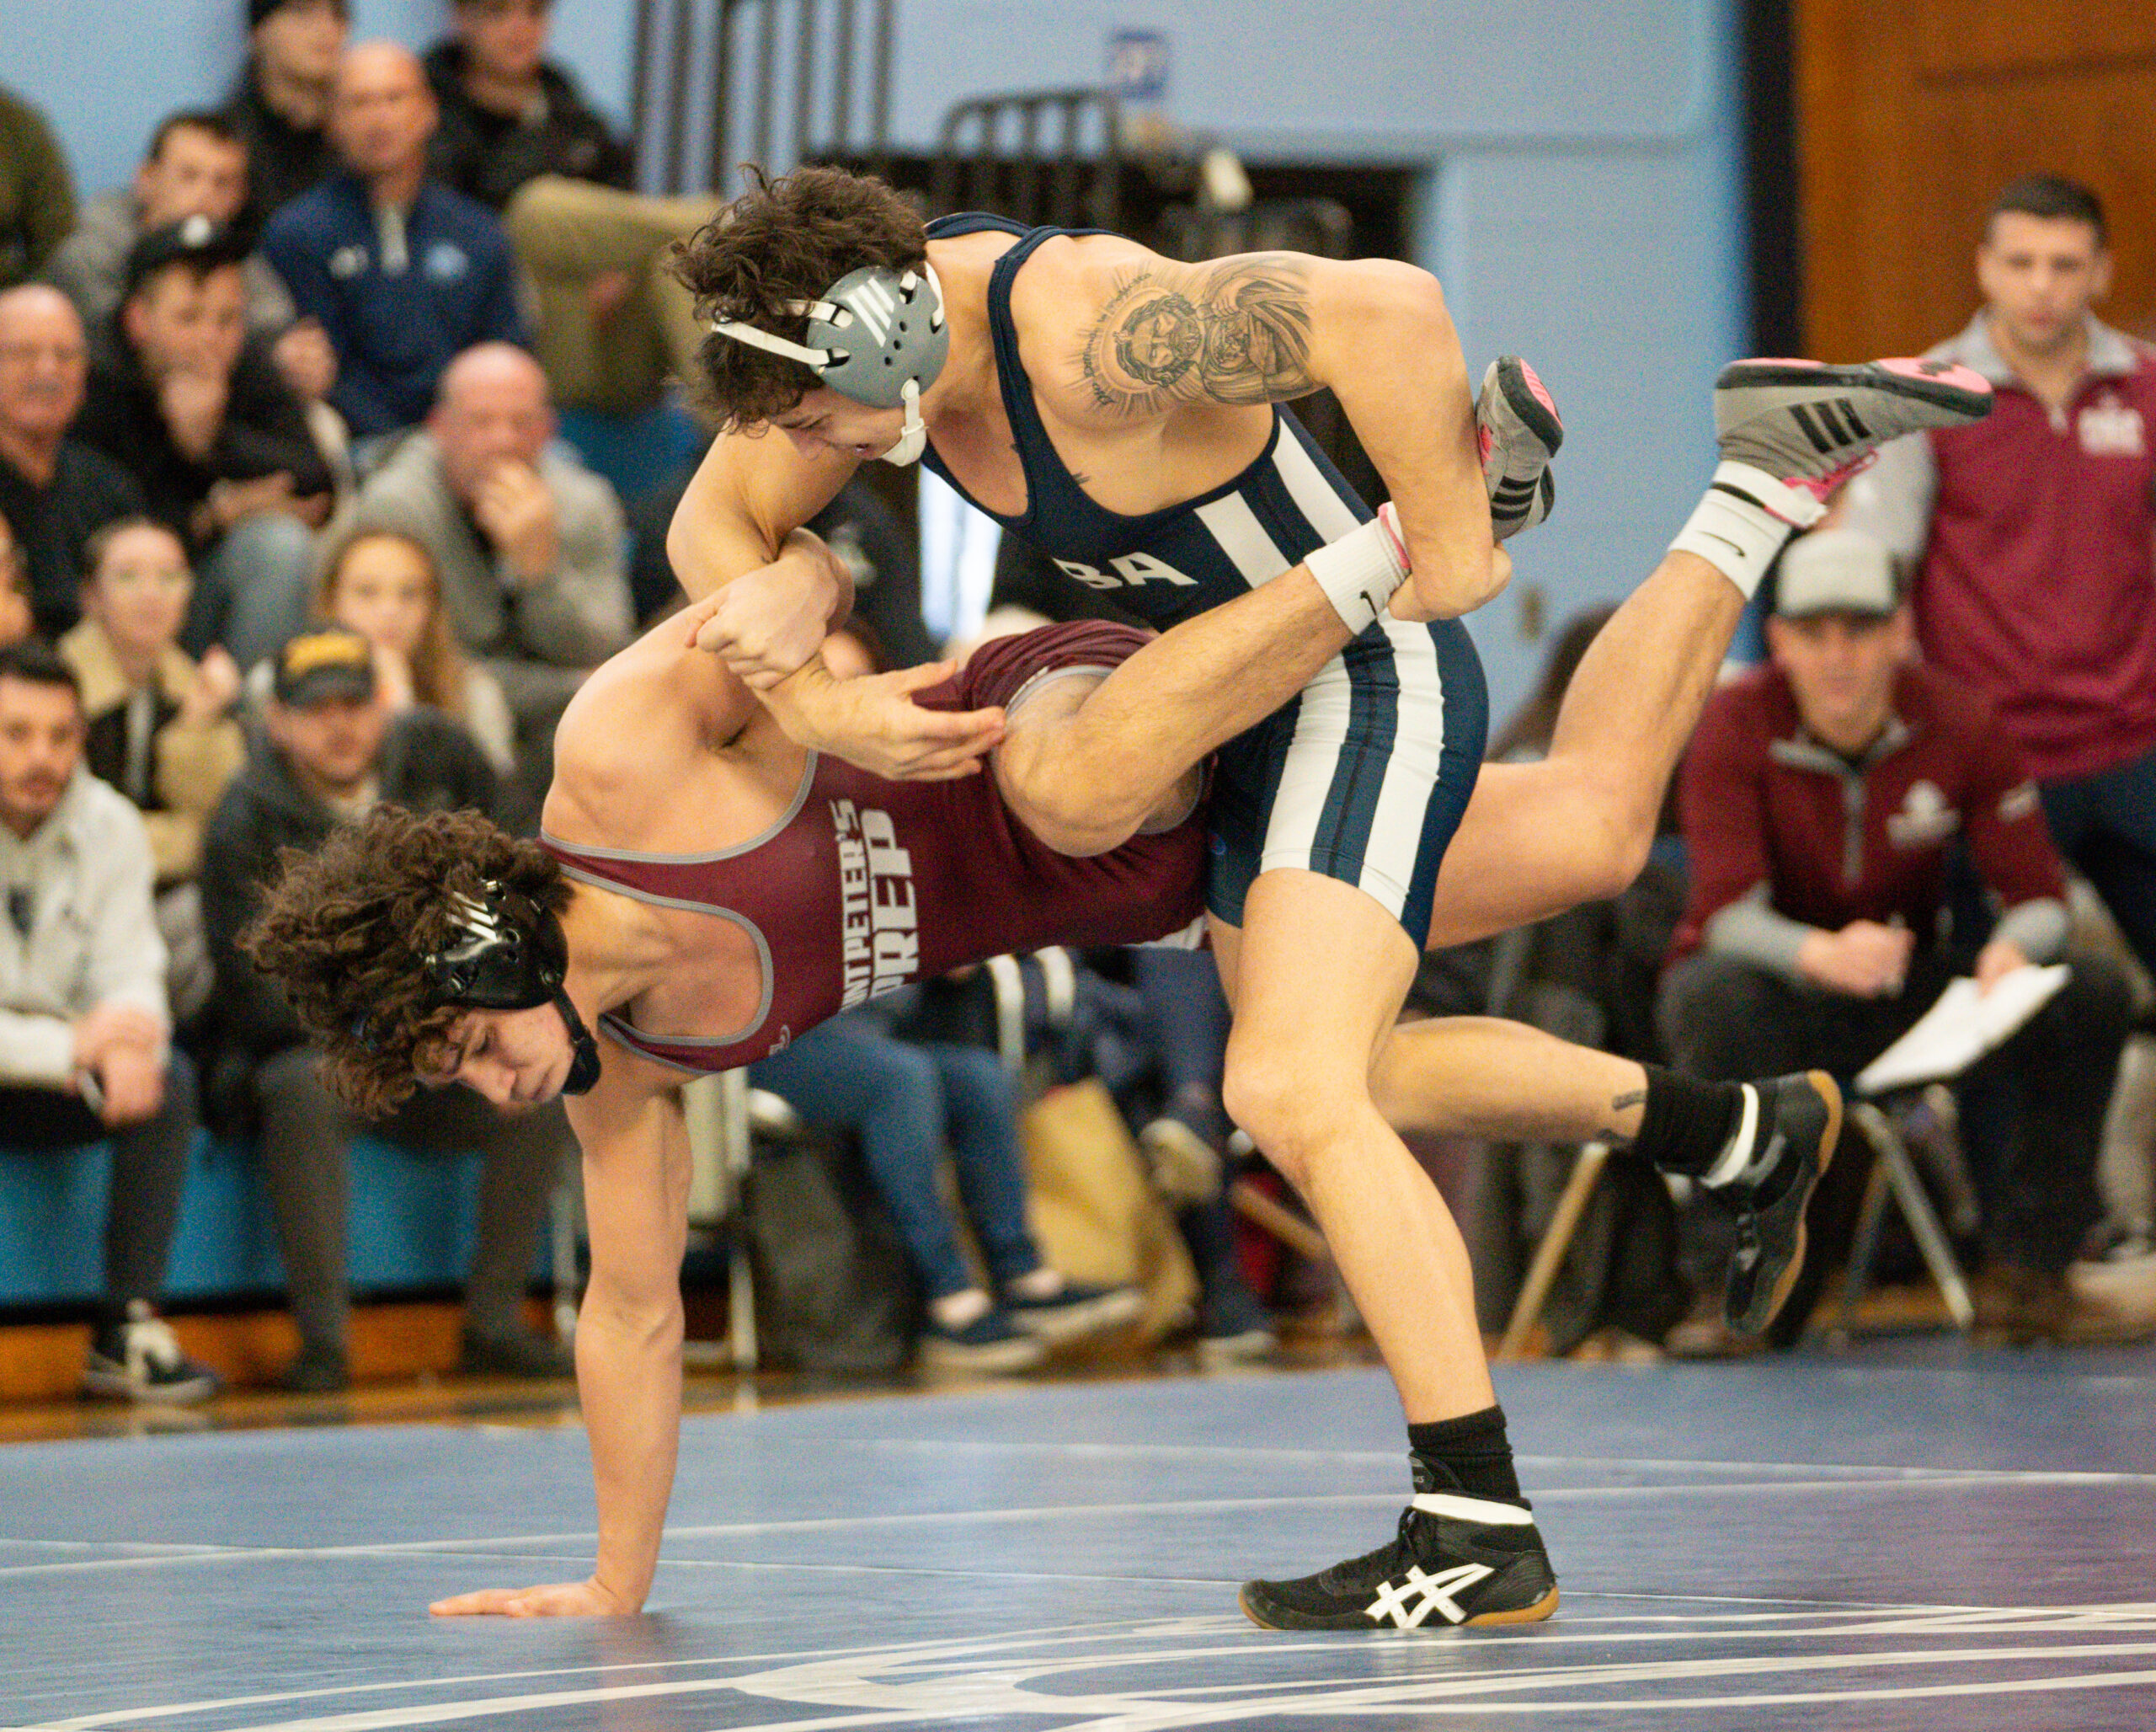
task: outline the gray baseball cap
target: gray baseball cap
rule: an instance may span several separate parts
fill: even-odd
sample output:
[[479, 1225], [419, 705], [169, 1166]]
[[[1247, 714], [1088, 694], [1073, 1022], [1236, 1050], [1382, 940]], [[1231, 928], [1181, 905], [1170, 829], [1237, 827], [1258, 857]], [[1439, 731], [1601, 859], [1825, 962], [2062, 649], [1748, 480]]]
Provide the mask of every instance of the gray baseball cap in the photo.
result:
[[1775, 612], [1782, 617], [1802, 618], [1834, 612], [1882, 617], [1893, 613], [1900, 601], [1891, 556], [1885, 546], [1865, 533], [1847, 529], [1823, 529], [1798, 538], [1782, 556], [1776, 576]]

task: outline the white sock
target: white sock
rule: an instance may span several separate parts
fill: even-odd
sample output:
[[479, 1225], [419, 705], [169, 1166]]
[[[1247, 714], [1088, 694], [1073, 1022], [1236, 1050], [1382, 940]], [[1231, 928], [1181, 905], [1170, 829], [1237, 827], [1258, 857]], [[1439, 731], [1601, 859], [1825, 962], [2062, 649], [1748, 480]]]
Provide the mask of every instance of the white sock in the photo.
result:
[[1717, 466], [1710, 486], [1670, 549], [1694, 553], [1716, 566], [1748, 600], [1793, 533], [1817, 523], [1826, 506], [1810, 494], [1750, 465], [1726, 460]]

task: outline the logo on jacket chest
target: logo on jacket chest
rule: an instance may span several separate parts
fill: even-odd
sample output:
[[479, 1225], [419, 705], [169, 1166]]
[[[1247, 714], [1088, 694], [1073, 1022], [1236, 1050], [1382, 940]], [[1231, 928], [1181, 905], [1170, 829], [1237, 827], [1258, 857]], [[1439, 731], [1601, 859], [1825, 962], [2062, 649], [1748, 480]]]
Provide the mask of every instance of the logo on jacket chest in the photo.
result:
[[918, 970], [920, 960], [917, 914], [910, 851], [899, 846], [892, 819], [879, 809], [858, 807], [848, 799], [830, 802], [837, 850], [841, 906], [842, 1006], [849, 1009], [905, 984]]
[[2077, 432], [2085, 456], [2141, 457], [2147, 452], [2143, 418], [2139, 411], [2122, 400], [2115, 392], [2106, 391], [2078, 414]]
[[1900, 810], [1887, 815], [1885, 826], [1890, 844], [1898, 850], [1914, 850], [1935, 846], [1954, 834], [1960, 826], [1960, 815], [1935, 783], [1924, 778], [1913, 783], [1906, 794]]

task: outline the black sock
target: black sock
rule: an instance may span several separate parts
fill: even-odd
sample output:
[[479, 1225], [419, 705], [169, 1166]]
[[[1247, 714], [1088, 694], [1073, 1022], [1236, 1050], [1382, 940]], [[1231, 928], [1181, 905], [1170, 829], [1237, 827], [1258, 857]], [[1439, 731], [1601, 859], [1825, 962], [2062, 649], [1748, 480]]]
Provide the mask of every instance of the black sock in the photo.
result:
[[1641, 1124], [1632, 1146], [1635, 1152], [1664, 1172], [1701, 1177], [1712, 1168], [1737, 1128], [1743, 1107], [1739, 1084], [1704, 1081], [1651, 1065], [1644, 1066], [1647, 1086]]
[[1495, 1406], [1449, 1419], [1408, 1425], [1411, 1463], [1417, 1492], [1448, 1493], [1529, 1507], [1518, 1486], [1502, 1408]]

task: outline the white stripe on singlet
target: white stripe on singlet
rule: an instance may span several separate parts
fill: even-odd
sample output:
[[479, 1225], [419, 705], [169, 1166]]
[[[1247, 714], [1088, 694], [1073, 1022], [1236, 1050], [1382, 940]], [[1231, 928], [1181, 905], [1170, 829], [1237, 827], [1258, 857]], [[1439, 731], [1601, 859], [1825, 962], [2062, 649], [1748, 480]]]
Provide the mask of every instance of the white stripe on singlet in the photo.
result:
[[1276, 543], [1241, 493], [1232, 493], [1195, 508], [1195, 514], [1248, 585], [1254, 589], [1287, 571], [1295, 562]]
[[1275, 445], [1274, 466], [1295, 505], [1323, 543], [1328, 543], [1353, 531], [1359, 524], [1358, 514], [1332, 486], [1290, 429], [1283, 425]]
[[1445, 737], [1445, 701], [1433, 639], [1427, 625], [1388, 619], [1385, 623], [1400, 687], [1396, 741], [1388, 760], [1367, 846], [1360, 886], [1398, 917], [1402, 912], [1422, 840], [1432, 789], [1439, 777]]
[[1288, 749], [1261, 850], [1260, 872], [1287, 867], [1308, 867], [1331, 788], [1339, 769], [1340, 748], [1346, 739], [1351, 714], [1351, 682], [1344, 661], [1337, 655], [1326, 664], [1301, 694], [1293, 739]]

